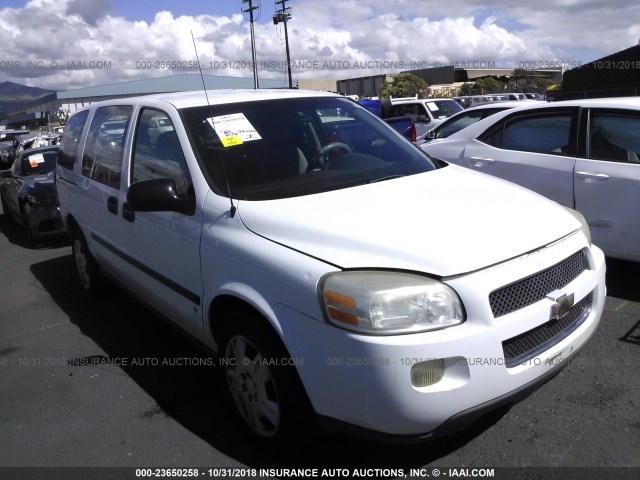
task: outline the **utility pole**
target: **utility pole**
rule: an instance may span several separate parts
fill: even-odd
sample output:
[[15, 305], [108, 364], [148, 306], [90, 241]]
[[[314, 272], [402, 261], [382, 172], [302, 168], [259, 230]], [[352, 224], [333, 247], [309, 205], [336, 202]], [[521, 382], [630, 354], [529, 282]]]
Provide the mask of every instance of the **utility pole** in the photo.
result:
[[291, 67], [289, 46], [288, 37], [287, 21], [291, 19], [291, 11], [290, 7], [285, 6], [287, 0], [276, 0], [275, 3], [281, 7], [280, 11], [276, 10], [276, 15], [273, 16], [273, 20], [274, 26], [281, 22], [284, 22], [285, 39], [286, 51], [287, 65], [289, 81], [289, 89], [293, 88], [292, 81]]
[[257, 58], [255, 46], [254, 23], [254, 11], [260, 7], [253, 6], [253, 0], [242, 0], [242, 4], [248, 4], [248, 8], [246, 10], [242, 10], [243, 13], [249, 13], [250, 23], [250, 33], [251, 41], [252, 57], [252, 61], [254, 80], [254, 88], [257, 89], [259, 88], [258, 74], [257, 65]]

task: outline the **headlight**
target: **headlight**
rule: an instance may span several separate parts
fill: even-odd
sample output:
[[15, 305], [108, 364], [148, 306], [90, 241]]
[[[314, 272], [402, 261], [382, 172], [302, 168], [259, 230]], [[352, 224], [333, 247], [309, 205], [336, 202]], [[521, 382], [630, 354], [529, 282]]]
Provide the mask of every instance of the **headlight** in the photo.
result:
[[589, 245], [593, 244], [592, 243], [589, 225], [588, 224], [584, 216], [579, 212], [575, 210], [568, 207], [565, 207], [567, 211], [573, 215], [581, 224], [581, 230], [587, 238]]
[[441, 282], [416, 275], [391, 272], [363, 271], [333, 273], [327, 276], [321, 286], [321, 300], [328, 320], [335, 325], [362, 333], [377, 334], [383, 335], [420, 332], [441, 329], [461, 324], [465, 319], [461, 301], [453, 289]]

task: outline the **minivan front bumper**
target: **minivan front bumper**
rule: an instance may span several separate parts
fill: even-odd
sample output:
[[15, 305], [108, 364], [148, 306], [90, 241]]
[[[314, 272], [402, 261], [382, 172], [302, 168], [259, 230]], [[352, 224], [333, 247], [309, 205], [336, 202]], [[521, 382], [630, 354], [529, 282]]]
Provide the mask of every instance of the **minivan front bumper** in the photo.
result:
[[[518, 401], [554, 375], [573, 358], [595, 332], [603, 311], [606, 292], [604, 255], [600, 249], [588, 246], [583, 236], [575, 234], [545, 248], [480, 271], [444, 279], [460, 295], [467, 313], [467, 321], [461, 325], [437, 331], [414, 334], [386, 336], [368, 336], [345, 331], [325, 323], [313, 321], [301, 313], [281, 305], [276, 313], [283, 329], [283, 337], [316, 412], [326, 427], [399, 441], [429, 439], [464, 428], [489, 411]], [[582, 314], [563, 329], [564, 335], [557, 335], [557, 341], [543, 343], [544, 348], [523, 361], [506, 365], [504, 343], [555, 324], [549, 313], [554, 301], [546, 298], [495, 319], [488, 302], [490, 292], [561, 262], [582, 249], [586, 249], [590, 267], [562, 289], [575, 297], [575, 304], [584, 306]], [[444, 376], [436, 384], [417, 388], [411, 381], [411, 369], [414, 364], [440, 358], [444, 365]]]

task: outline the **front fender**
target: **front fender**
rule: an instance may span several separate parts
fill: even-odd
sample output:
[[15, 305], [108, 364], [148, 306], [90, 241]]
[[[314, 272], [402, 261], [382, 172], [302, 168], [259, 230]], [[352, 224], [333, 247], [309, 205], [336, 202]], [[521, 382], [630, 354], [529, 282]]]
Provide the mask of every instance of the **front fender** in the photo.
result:
[[281, 339], [283, 331], [277, 317], [270, 304], [261, 293], [251, 286], [241, 282], [233, 281], [221, 285], [213, 292], [205, 292], [205, 304], [208, 305], [208, 317], [204, 323], [206, 335], [211, 341], [211, 346], [217, 350], [217, 346], [215, 336], [215, 330], [216, 322], [221, 320], [219, 316], [221, 312], [217, 312], [216, 300], [225, 297], [231, 297], [237, 301], [243, 302], [254, 309], [265, 318]]

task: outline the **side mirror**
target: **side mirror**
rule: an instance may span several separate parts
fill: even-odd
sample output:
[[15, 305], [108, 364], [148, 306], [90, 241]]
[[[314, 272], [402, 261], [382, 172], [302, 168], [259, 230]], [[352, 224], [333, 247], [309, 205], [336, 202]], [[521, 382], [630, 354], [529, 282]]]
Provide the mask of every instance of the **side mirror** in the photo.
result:
[[142, 212], [153, 212], [172, 211], [188, 215], [194, 215], [196, 206], [195, 197], [191, 188], [185, 196], [179, 196], [176, 192], [176, 188], [174, 180], [167, 178], [159, 178], [161, 179], [146, 180], [137, 182], [131, 185], [127, 192], [127, 202], [132, 210]]
[[427, 132], [426, 137], [430, 139], [435, 139], [436, 137], [436, 135], [435, 130], [432, 129]]

